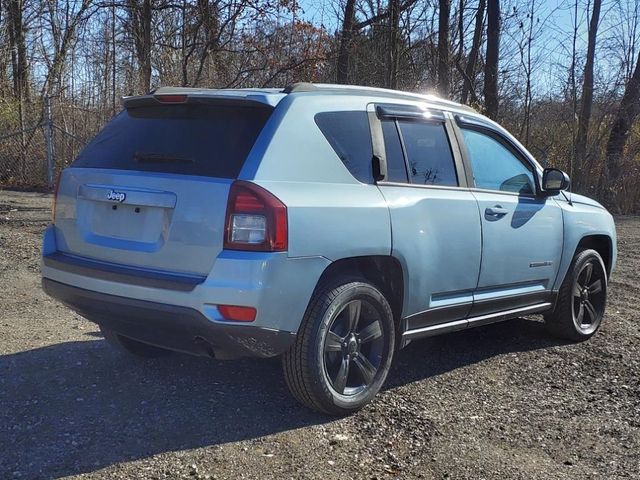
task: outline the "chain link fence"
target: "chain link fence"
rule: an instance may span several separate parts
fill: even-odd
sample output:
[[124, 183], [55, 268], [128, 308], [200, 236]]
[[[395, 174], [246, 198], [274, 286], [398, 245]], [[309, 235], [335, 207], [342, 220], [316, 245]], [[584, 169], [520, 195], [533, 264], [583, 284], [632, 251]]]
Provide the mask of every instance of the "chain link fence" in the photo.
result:
[[[60, 124], [56, 123], [50, 99], [46, 98], [44, 103], [41, 118], [36, 121], [36, 125], [6, 134], [0, 133], [0, 188], [12, 188], [42, 190], [51, 190], [59, 172], [73, 161], [90, 136], [86, 135], [79, 136], [68, 131], [64, 125], [64, 113], [60, 114], [61, 119]], [[95, 129], [88, 133], [93, 134]]]
[[46, 144], [44, 130], [40, 125], [32, 128], [10, 134], [0, 138], [0, 187], [31, 187], [40, 188], [48, 186], [48, 175], [46, 152]]

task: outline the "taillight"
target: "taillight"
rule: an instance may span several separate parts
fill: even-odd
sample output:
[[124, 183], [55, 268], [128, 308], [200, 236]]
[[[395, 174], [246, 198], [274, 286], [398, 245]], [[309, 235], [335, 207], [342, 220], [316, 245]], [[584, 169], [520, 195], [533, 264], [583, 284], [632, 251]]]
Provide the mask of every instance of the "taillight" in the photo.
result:
[[271, 193], [255, 184], [244, 181], [235, 181], [232, 185], [229, 193], [225, 223], [224, 249], [263, 251], [286, 251], [288, 247], [287, 210], [285, 205]]
[[52, 204], [51, 217], [51, 223], [55, 223], [56, 214], [57, 198], [59, 187], [61, 175], [61, 172], [57, 177], [54, 185], [53, 196]]

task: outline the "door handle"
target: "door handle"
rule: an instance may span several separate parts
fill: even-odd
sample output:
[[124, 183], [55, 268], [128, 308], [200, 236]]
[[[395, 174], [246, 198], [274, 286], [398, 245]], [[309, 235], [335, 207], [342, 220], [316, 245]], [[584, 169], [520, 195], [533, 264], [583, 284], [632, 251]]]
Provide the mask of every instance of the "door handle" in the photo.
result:
[[508, 210], [504, 208], [500, 205], [494, 205], [496, 206], [486, 208], [485, 211], [485, 215], [488, 216], [495, 218], [500, 218], [504, 216], [508, 213]]

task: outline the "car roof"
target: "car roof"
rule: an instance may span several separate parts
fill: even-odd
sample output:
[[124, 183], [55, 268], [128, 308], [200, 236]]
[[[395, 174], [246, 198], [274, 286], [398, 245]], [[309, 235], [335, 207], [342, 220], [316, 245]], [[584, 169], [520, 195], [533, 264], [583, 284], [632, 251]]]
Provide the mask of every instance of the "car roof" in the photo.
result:
[[[474, 114], [479, 113], [471, 107], [428, 94], [421, 94], [381, 88], [350, 85], [310, 83], [295, 83], [283, 88], [253, 88], [219, 89], [180, 87], [162, 87], [150, 92], [150, 95], [186, 95], [203, 98], [224, 98], [240, 100], [244, 99], [272, 106], [277, 105], [285, 96], [298, 94], [311, 95], [346, 95], [379, 97], [409, 101], [421, 101], [437, 107], [456, 110]], [[124, 97], [124, 102], [131, 100], [138, 97]]]

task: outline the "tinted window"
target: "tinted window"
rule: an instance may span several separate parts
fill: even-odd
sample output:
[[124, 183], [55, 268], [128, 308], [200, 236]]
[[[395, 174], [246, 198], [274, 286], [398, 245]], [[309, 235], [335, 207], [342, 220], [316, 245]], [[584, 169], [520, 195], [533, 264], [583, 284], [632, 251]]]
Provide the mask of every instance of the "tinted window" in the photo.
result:
[[382, 127], [385, 146], [385, 152], [387, 164], [387, 180], [391, 182], [398, 182], [405, 183], [408, 181], [406, 167], [399, 136], [395, 121], [382, 121]]
[[367, 113], [363, 111], [344, 111], [342, 112], [328, 112], [320, 113], [315, 116], [316, 123], [329, 143], [350, 172], [355, 178], [364, 183], [373, 183], [372, 160], [373, 155], [370, 130]]
[[230, 178], [237, 177], [251, 148], [271, 113], [272, 108], [262, 108], [198, 105], [159, 105], [132, 108], [117, 115], [84, 149], [73, 163], [73, 167], [85, 167], [148, 171]]
[[453, 157], [444, 125], [421, 122], [400, 121], [399, 125], [407, 157], [409, 169], [409, 176], [412, 183], [430, 185], [457, 186], [458, 184]]
[[491, 136], [474, 130], [463, 129], [464, 140], [469, 153], [476, 187], [485, 189], [498, 190], [527, 194], [533, 194], [535, 190], [534, 176], [530, 168], [523, 163], [510, 149]]

